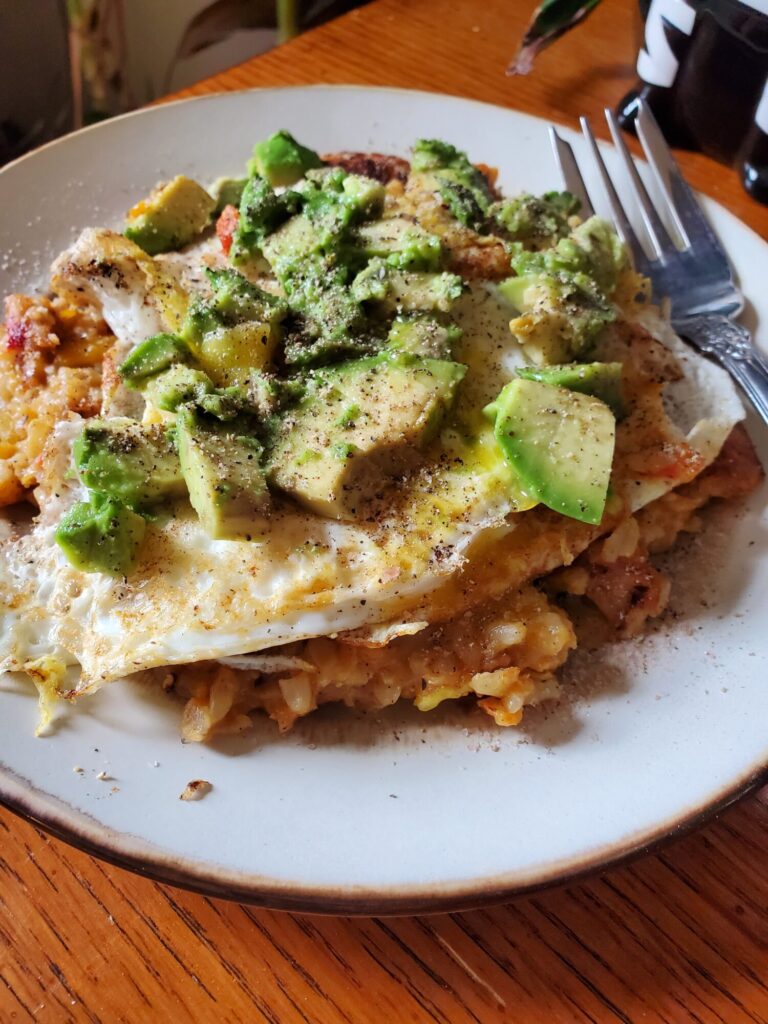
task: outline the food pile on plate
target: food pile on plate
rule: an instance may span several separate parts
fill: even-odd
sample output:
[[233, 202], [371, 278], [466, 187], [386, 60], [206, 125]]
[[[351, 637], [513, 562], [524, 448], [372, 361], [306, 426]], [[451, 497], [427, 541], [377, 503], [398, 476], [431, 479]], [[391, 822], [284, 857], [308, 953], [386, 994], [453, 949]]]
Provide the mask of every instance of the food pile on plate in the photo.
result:
[[[26, 673], [37, 686], [45, 716], [58, 697], [72, 701], [118, 678], [138, 674], [184, 697], [182, 736], [195, 741], [248, 728], [254, 710], [263, 710], [284, 729], [328, 701], [375, 710], [405, 699], [427, 712], [444, 701], [471, 697], [500, 727], [519, 723], [525, 706], [558, 698], [557, 671], [578, 643], [573, 621], [600, 622], [612, 636], [634, 635], [665, 608], [671, 584], [650, 558], [698, 525], [697, 511], [713, 499], [746, 495], [762, 473], [741, 421], [743, 409], [727, 374], [683, 345], [659, 312], [610, 225], [596, 217], [580, 220], [577, 200], [567, 193], [503, 197], [496, 173], [442, 140], [416, 141], [410, 159], [359, 153], [316, 154], [282, 131], [256, 145], [245, 177], [219, 180], [207, 189], [183, 175], [162, 184], [130, 211], [122, 231], [91, 227], [55, 261], [46, 297], [8, 296], [0, 336], [0, 503], [8, 507], [0, 565], [1, 668]], [[34, 518], [17, 514], [25, 499], [35, 506]]]

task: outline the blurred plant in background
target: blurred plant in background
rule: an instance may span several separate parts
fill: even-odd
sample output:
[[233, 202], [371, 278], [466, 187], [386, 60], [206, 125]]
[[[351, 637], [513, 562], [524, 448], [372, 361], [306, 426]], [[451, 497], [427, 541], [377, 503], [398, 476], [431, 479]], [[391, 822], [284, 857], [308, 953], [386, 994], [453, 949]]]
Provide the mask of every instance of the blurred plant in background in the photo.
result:
[[70, 53], [75, 120], [78, 125], [91, 123], [129, 109], [131, 105], [131, 95], [126, 79], [126, 40], [124, 0], [67, 0], [67, 12], [69, 21]]
[[507, 75], [528, 74], [538, 53], [556, 41], [560, 36], [586, 19], [599, 4], [601, 0], [544, 0], [535, 10], [525, 32], [518, 51], [507, 68]]
[[367, 0], [0, 0], [0, 165], [31, 148], [72, 129], [130, 110], [263, 52], [304, 30], [359, 6]]
[[312, 26], [357, 6], [363, 0], [161, 0], [67, 0], [71, 37], [72, 66], [75, 72], [75, 100], [81, 123], [88, 123], [138, 106], [262, 52]]

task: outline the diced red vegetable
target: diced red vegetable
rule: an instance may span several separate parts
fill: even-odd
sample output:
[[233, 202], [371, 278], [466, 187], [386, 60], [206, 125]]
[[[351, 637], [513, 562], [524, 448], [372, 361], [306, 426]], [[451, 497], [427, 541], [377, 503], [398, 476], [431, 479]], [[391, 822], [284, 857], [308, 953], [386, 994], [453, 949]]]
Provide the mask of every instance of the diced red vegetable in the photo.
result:
[[218, 219], [216, 225], [216, 232], [221, 244], [223, 252], [228, 256], [231, 248], [233, 237], [239, 221], [239, 211], [234, 205], [228, 204], [224, 209]]

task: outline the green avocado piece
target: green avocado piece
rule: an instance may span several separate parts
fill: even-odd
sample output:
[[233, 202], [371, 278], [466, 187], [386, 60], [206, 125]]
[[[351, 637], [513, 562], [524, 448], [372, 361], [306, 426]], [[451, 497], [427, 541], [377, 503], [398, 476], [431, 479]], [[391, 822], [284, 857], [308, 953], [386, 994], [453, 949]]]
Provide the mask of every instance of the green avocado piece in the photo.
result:
[[466, 368], [455, 362], [402, 356], [393, 357], [379, 356], [345, 363], [314, 372], [300, 405], [284, 414], [269, 457], [268, 472], [270, 483], [288, 493], [312, 511], [331, 518], [354, 519], [362, 515], [365, 504], [387, 486], [392, 477], [410, 469], [420, 460], [422, 448], [435, 436], [451, 405]]
[[192, 357], [188, 346], [178, 335], [162, 333], [150, 337], [136, 347], [118, 369], [120, 375], [129, 387], [142, 388], [149, 378], [167, 369], [174, 364], [186, 362]]
[[405, 217], [391, 217], [364, 223], [358, 228], [351, 241], [351, 248], [358, 258], [366, 262], [376, 256], [385, 259], [388, 265], [402, 269], [438, 272], [442, 264], [442, 245], [439, 237], [426, 231], [413, 221]]
[[627, 262], [627, 251], [610, 225], [595, 216], [573, 230], [569, 236], [560, 239], [554, 247], [535, 251], [524, 250], [521, 243], [512, 243], [511, 265], [516, 275], [498, 285], [498, 292], [521, 314], [509, 326], [531, 360], [540, 364], [561, 363], [588, 353], [605, 326], [616, 319], [617, 311], [609, 299]]
[[378, 216], [383, 205], [383, 189], [379, 182], [360, 176], [348, 175], [340, 168], [334, 168], [302, 182], [299, 192], [295, 193], [300, 199], [302, 210], [268, 235], [262, 243], [263, 253], [280, 281], [295, 274], [302, 261], [311, 256], [331, 254], [348, 247], [347, 238], [353, 227], [368, 218]]
[[602, 518], [610, 479], [615, 440], [615, 418], [606, 404], [597, 398], [538, 381], [519, 378], [508, 383], [486, 413], [495, 420], [494, 432], [498, 443], [528, 494], [563, 515], [591, 524], [598, 524]]
[[213, 382], [203, 371], [182, 365], [178, 365], [151, 379], [144, 391], [145, 397], [156, 407], [163, 410], [173, 412], [181, 405], [190, 405], [223, 421], [230, 421], [247, 417], [255, 418], [256, 423], [267, 426], [270, 419], [282, 405], [289, 401], [295, 401], [303, 392], [303, 382], [299, 380], [279, 381], [257, 370], [250, 370], [241, 384], [225, 387], [214, 387]]
[[465, 226], [477, 230], [485, 227], [489, 208], [493, 198], [492, 190], [484, 174], [470, 162], [466, 154], [450, 144], [440, 140], [423, 139], [417, 141], [413, 149], [412, 172], [433, 174], [442, 201], [456, 220]]
[[144, 200], [132, 208], [127, 217], [124, 230], [125, 236], [136, 243], [150, 255], [154, 255], [183, 247], [194, 239], [209, 223], [216, 205], [210, 195], [196, 182], [180, 174], [169, 182], [159, 186]]
[[348, 175], [342, 168], [336, 167], [310, 173], [307, 179], [299, 185], [297, 190], [301, 197], [303, 215], [310, 221], [315, 238], [317, 251], [325, 252], [335, 249], [351, 224], [366, 217], [366, 205], [345, 190], [345, 183]]
[[266, 238], [263, 244], [263, 254], [278, 278], [281, 280], [306, 258], [322, 250], [322, 240], [309, 217], [304, 214], [294, 215]]
[[617, 318], [614, 308], [585, 274], [561, 272], [554, 274], [532, 272], [525, 275], [509, 278], [498, 285], [498, 292], [520, 314], [510, 322], [510, 329], [524, 349], [527, 356], [536, 362], [545, 365], [562, 363], [589, 352], [603, 328]]
[[185, 493], [177, 454], [168, 432], [163, 425], [146, 425], [127, 418], [117, 417], [109, 420], [89, 420], [73, 444], [73, 460], [80, 479], [89, 490], [106, 495], [135, 510], [145, 509], [165, 500]]
[[618, 418], [624, 414], [624, 405], [622, 393], [622, 362], [596, 362], [592, 363], [574, 363], [541, 367], [520, 367], [516, 372], [519, 377], [549, 384], [596, 397], [607, 404]]
[[610, 296], [616, 288], [622, 272], [630, 264], [627, 249], [610, 223], [594, 215], [576, 227], [567, 238], [561, 239], [554, 250], [557, 254], [557, 260], [567, 269], [579, 270], [588, 275], [605, 295]]
[[223, 327], [205, 335], [198, 353], [199, 362], [217, 386], [227, 387], [244, 382], [253, 370], [264, 370], [271, 361], [279, 336], [269, 323], [246, 322], [229, 327]]
[[570, 193], [552, 191], [540, 196], [525, 194], [493, 203], [489, 209], [489, 215], [496, 233], [508, 240], [521, 243], [526, 249], [540, 249], [554, 245], [571, 231], [569, 220], [580, 209], [580, 201]]
[[177, 415], [176, 434], [181, 468], [191, 502], [206, 533], [214, 539], [249, 539], [262, 533], [270, 501], [264, 472], [260, 463], [262, 447], [255, 438], [241, 434], [234, 423], [226, 424], [198, 412], [190, 406], [181, 406]]
[[309, 169], [320, 167], [324, 164], [316, 152], [298, 143], [287, 130], [279, 130], [269, 138], [255, 144], [252, 159], [249, 163], [249, 173], [257, 173], [267, 180], [273, 187], [289, 186], [302, 179]]
[[226, 206], [231, 205], [239, 208], [243, 192], [247, 183], [247, 178], [237, 179], [222, 177], [216, 180], [211, 187], [211, 193], [216, 203], [214, 213], [217, 215], [221, 214]]
[[267, 325], [272, 329], [276, 328], [287, 313], [287, 306], [284, 300], [261, 289], [236, 270], [216, 270], [207, 269], [206, 274], [213, 288], [213, 295], [208, 299], [197, 297], [192, 301], [180, 333], [182, 339], [197, 351], [207, 335], [245, 323]]
[[[480, 230], [485, 227], [487, 211], [490, 204], [490, 192], [482, 185], [469, 184], [464, 173], [446, 169], [435, 174], [439, 184], [439, 191], [443, 202], [455, 219], [464, 226], [474, 230]], [[476, 178], [482, 178], [481, 172], [476, 172]]]
[[342, 187], [344, 202], [350, 209], [352, 213], [352, 219], [358, 221], [364, 218], [375, 218], [380, 216], [383, 210], [386, 193], [384, 187], [379, 181], [362, 175], [349, 174], [343, 180]]
[[444, 315], [419, 313], [397, 316], [392, 322], [386, 344], [388, 349], [436, 359], [451, 360], [453, 345], [460, 339], [462, 332], [457, 324]]
[[114, 499], [94, 496], [90, 502], [75, 503], [62, 518], [55, 532], [55, 540], [71, 564], [77, 569], [84, 572], [98, 572], [114, 576], [121, 576], [127, 574], [133, 563], [145, 533], [146, 521], [143, 517]]
[[561, 237], [554, 246], [534, 252], [527, 251], [519, 245], [513, 247], [511, 265], [518, 275], [546, 274], [561, 281], [566, 278], [587, 280], [592, 290], [605, 298], [609, 297], [615, 289], [622, 272], [628, 265], [628, 252], [610, 223], [594, 215], [573, 229], [567, 237]]
[[201, 396], [192, 403], [198, 411], [208, 414], [223, 422], [230, 422], [236, 420], [242, 421], [245, 416], [259, 415], [260, 410], [254, 407], [249, 397], [249, 388], [240, 386], [233, 386], [224, 388], [217, 388], [212, 391]]
[[383, 190], [379, 182], [360, 176], [347, 174], [342, 168], [324, 168], [310, 171], [296, 189], [302, 211], [277, 227], [262, 242], [263, 252], [283, 288], [292, 317], [291, 329], [285, 339], [284, 356], [287, 365], [314, 366], [345, 356], [365, 354], [375, 348], [362, 306], [348, 286], [354, 271], [351, 263], [360, 264], [360, 256], [351, 239], [352, 231], [368, 218], [379, 215], [383, 201]]
[[250, 426], [247, 433], [260, 437], [270, 431], [274, 418], [281, 409], [300, 400], [304, 393], [305, 383], [302, 378], [281, 380], [256, 370], [251, 370], [242, 384], [215, 389], [194, 402], [200, 410], [224, 421], [248, 418]]
[[430, 312], [448, 312], [456, 300], [461, 296], [464, 286], [462, 280], [458, 275], [447, 273], [434, 273], [393, 269], [381, 258], [374, 258], [355, 278], [351, 286], [352, 297], [359, 302], [373, 302], [384, 312], [394, 313], [425, 311]]
[[249, 264], [261, 254], [261, 248], [265, 239], [285, 221], [300, 209], [302, 199], [299, 194], [290, 190], [278, 195], [264, 178], [255, 174], [247, 182], [242, 193], [239, 209], [238, 223], [233, 236], [230, 252], [230, 261], [235, 265]]
[[450, 168], [462, 168], [469, 162], [465, 154], [449, 143], [438, 139], [418, 139], [413, 146], [411, 165], [412, 171], [421, 172]]
[[382, 213], [385, 196], [384, 186], [378, 181], [362, 175], [350, 174], [340, 167], [334, 167], [308, 173], [307, 181], [297, 187], [304, 201], [304, 209], [314, 223], [336, 223], [341, 227], [367, 219], [379, 217]]
[[148, 401], [158, 409], [173, 412], [179, 405], [192, 402], [196, 403], [213, 390], [212, 380], [202, 371], [183, 364], [177, 364], [153, 377], [146, 383], [143, 392]]
[[267, 366], [282, 335], [280, 325], [287, 312], [286, 301], [251, 284], [240, 272], [232, 270], [207, 270], [207, 275], [214, 288], [211, 299], [194, 298], [181, 329], [181, 337], [193, 348], [196, 361], [217, 386], [228, 386], [242, 382], [249, 372]]
[[295, 342], [286, 342], [285, 359], [288, 365], [307, 366], [329, 361], [342, 355], [358, 354], [365, 344], [363, 333], [366, 327], [366, 319], [362, 306], [348, 286], [348, 269], [332, 256], [317, 255], [299, 262], [283, 280], [288, 302], [292, 312], [301, 318], [301, 333]]

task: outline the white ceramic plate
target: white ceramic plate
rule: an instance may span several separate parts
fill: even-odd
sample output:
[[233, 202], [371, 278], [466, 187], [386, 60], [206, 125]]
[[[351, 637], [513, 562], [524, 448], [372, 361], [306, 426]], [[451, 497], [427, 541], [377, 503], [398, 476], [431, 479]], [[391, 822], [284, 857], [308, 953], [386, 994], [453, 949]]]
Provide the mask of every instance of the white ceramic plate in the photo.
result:
[[[522, 729], [496, 731], [461, 709], [426, 716], [409, 709], [367, 718], [340, 711], [318, 713], [285, 738], [266, 720], [243, 738], [203, 747], [179, 743], [179, 705], [128, 683], [111, 685], [64, 718], [53, 736], [35, 740], [36, 703], [27, 685], [9, 679], [0, 693], [1, 799], [64, 838], [104, 857], [160, 878], [213, 893], [285, 908], [368, 913], [477, 905], [573, 875], [628, 855], [698, 819], [752, 786], [768, 762], [768, 649], [764, 616], [768, 603], [765, 492], [743, 507], [717, 510], [705, 535], [677, 556], [675, 616], [642, 642], [615, 646], [599, 658], [579, 653], [570, 672], [569, 698], [554, 710], [528, 711]], [[253, 142], [282, 126], [319, 150], [355, 149], [402, 153], [420, 136], [445, 137], [501, 171], [501, 183], [509, 192], [559, 187], [543, 122], [513, 111], [431, 94], [343, 87], [247, 91], [173, 104], [117, 119], [46, 147], [0, 172], [0, 292], [36, 285], [52, 259], [86, 225], [119, 223], [124, 211], [159, 179], [182, 171], [205, 181], [242, 170]], [[763, 343], [768, 342], [767, 246], [721, 207], [709, 201], [706, 208], [735, 262]], [[188, 780], [208, 779], [215, 788], [199, 803], [178, 800]]]

